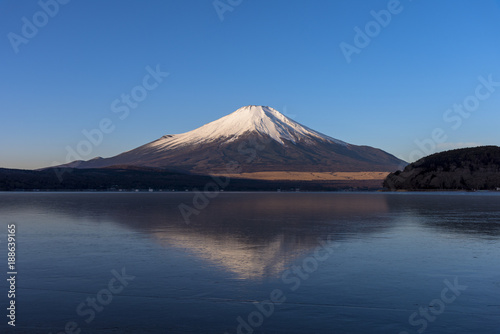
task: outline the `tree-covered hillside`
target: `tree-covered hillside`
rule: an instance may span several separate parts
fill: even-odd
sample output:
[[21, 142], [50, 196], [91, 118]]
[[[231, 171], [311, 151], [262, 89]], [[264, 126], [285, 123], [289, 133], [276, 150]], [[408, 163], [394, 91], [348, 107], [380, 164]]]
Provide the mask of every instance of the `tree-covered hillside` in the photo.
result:
[[500, 186], [500, 147], [496, 146], [484, 146], [480, 147], [459, 149], [438, 153], [425, 157], [407, 166], [404, 170], [389, 174], [384, 182], [384, 187], [391, 190], [497, 190]]

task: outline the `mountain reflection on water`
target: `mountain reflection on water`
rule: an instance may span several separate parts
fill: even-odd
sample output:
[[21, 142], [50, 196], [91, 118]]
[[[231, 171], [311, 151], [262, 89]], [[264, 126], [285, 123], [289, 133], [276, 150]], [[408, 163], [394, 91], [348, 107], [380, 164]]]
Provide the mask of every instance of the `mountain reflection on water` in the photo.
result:
[[297, 258], [318, 246], [320, 240], [341, 240], [345, 238], [360, 238], [363, 234], [372, 233], [388, 228], [390, 222], [376, 217], [386, 213], [388, 208], [385, 196], [369, 194], [313, 194], [291, 193], [223, 193], [215, 198], [197, 215], [192, 215], [187, 225], [179, 209], [180, 204], [192, 205], [194, 193], [50, 193], [46, 194], [23, 194], [23, 201], [16, 201], [16, 196], [6, 198], [0, 205], [0, 209], [31, 211], [35, 215], [49, 211], [53, 214], [65, 216], [71, 219], [89, 220], [97, 223], [110, 222], [147, 235], [166, 247], [175, 247], [211, 262], [243, 278], [276, 277]]
[[[499, 196], [471, 196], [428, 194], [352, 193], [221, 193], [197, 214], [191, 214], [188, 225], [179, 210], [179, 204], [193, 205], [193, 193], [35, 193], [22, 195], [23, 201], [15, 199], [21, 194], [3, 195], [0, 211], [5, 216], [9, 211], [24, 210], [40, 216], [47, 211], [73, 220], [77, 219], [91, 221], [95, 223], [113, 223], [146, 235], [165, 247], [174, 247], [207, 261], [244, 279], [258, 279], [278, 276], [297, 259], [309, 253], [323, 241], [327, 239], [341, 242], [345, 239], [362, 239], [372, 234], [383, 233], [404, 222], [399, 219], [400, 213], [405, 215], [404, 223], [408, 223], [408, 216], [416, 218], [412, 222], [424, 227], [456, 233], [472, 233], [498, 236], [500, 232], [495, 206]], [[441, 211], [443, 218], [439, 220], [433, 219], [436, 211]], [[477, 209], [477, 215], [470, 213]], [[469, 215], [464, 218], [466, 211]]]

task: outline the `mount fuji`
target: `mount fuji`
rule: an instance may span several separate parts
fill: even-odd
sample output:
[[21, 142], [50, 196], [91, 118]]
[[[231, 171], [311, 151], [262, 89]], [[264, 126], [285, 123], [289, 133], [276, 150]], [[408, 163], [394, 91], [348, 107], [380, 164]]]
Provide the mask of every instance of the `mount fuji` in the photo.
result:
[[241, 108], [226, 116], [186, 133], [165, 136], [139, 147], [109, 158], [96, 158], [86, 161], [76, 161], [59, 167], [86, 168], [123, 167], [125, 166], [166, 168], [190, 173], [211, 175], [229, 173], [228, 166], [232, 166], [231, 173], [277, 172], [306, 172], [310, 173], [339, 172], [393, 172], [405, 166], [405, 162], [388, 153], [374, 147], [353, 145], [318, 132], [296, 122], [270, 107], [250, 105]]

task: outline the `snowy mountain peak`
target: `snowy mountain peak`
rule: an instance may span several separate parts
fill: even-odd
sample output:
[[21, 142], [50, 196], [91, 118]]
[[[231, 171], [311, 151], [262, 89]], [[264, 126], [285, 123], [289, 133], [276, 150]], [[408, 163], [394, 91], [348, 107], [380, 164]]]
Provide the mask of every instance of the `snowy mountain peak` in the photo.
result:
[[228, 116], [239, 117], [251, 117], [262, 118], [267, 116], [268, 117], [272, 115], [274, 116], [278, 116], [285, 117], [285, 116], [276, 110], [272, 108], [267, 106], [250, 105], [246, 106], [245, 106], [238, 109]]
[[[228, 165], [238, 165], [240, 173], [275, 172], [305, 172], [305, 174], [330, 172], [364, 172], [368, 171], [385, 172], [400, 169], [406, 163], [383, 151], [369, 146], [351, 145], [320, 133], [302, 125], [287, 117], [271, 107], [265, 106], [250, 105], [238, 109], [230, 114], [196, 129], [182, 134], [166, 135], [152, 142], [109, 158], [72, 162], [62, 166], [75, 168], [136, 167], [151, 167], [205, 175], [221, 174], [228, 173]], [[251, 150], [256, 147], [257, 140], [266, 145], [259, 145], [258, 152]], [[250, 158], [248, 153], [256, 154]]]
[[228, 115], [189, 132], [170, 136], [165, 136], [149, 145], [158, 148], [169, 148], [218, 140], [222, 139], [230, 142], [245, 134], [252, 133], [256, 133], [269, 136], [274, 140], [284, 145], [286, 140], [296, 143], [299, 141], [309, 142], [313, 139], [344, 145], [348, 144], [320, 133], [306, 127], [292, 120], [271, 107], [265, 106], [250, 105], [241, 108]]

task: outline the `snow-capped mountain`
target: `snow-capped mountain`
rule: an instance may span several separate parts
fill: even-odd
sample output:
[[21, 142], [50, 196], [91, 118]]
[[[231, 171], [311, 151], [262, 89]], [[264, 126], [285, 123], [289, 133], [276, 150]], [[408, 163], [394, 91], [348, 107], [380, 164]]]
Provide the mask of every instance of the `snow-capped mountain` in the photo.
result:
[[167, 136], [150, 144], [151, 147], [163, 148], [174, 148], [179, 146], [206, 143], [222, 139], [226, 139], [229, 143], [249, 133], [257, 133], [261, 135], [268, 136], [280, 144], [285, 145], [285, 141], [289, 141], [293, 143], [315, 139], [340, 144], [347, 145], [344, 142], [327, 136], [306, 127], [290, 119], [271, 107], [250, 105], [243, 107], [228, 115], [192, 131], [182, 134], [171, 136]]
[[125, 166], [158, 167], [203, 174], [228, 173], [228, 165], [237, 165], [240, 172], [287, 171], [312, 172], [357, 172], [366, 171], [389, 172], [397, 170], [407, 163], [381, 150], [367, 146], [359, 146], [350, 144], [315, 131], [296, 122], [270, 107], [250, 105], [243, 107], [228, 115], [191, 131], [182, 134], [166, 135], [152, 142], [110, 158], [96, 158], [78, 163], [72, 162], [66, 166], [81, 168], [98, 168], [114, 166]]

